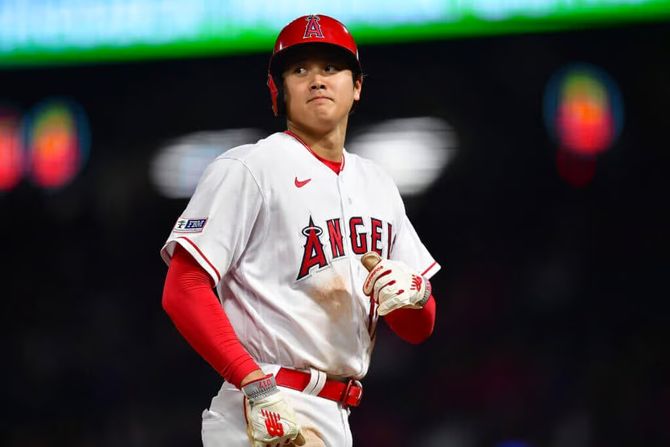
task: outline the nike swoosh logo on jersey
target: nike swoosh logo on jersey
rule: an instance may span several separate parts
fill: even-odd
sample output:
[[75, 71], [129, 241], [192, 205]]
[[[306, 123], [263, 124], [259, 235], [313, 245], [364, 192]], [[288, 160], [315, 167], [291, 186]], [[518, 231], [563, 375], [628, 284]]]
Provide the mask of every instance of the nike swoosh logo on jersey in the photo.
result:
[[298, 178], [296, 176], [294, 181], [296, 188], [301, 188], [311, 181], [311, 178], [309, 178], [305, 180], [298, 180]]

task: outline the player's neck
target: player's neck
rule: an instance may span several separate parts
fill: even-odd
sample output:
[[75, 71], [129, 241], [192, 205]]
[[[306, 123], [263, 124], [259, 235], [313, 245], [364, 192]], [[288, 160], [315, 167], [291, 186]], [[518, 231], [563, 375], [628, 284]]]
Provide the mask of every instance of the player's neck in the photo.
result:
[[338, 162], [342, 161], [343, 155], [343, 150], [346, 133], [346, 123], [342, 126], [338, 126], [327, 132], [319, 132], [299, 126], [289, 120], [287, 123], [288, 130], [298, 136], [304, 143], [308, 145], [310, 149], [320, 157], [332, 161]]

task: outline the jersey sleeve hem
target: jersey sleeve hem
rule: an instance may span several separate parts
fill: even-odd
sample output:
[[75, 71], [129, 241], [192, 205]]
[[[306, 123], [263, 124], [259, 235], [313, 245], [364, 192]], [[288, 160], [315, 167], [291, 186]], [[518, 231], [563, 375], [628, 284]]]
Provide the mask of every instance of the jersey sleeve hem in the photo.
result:
[[174, 252], [174, 244], [178, 244], [187, 251], [210, 276], [212, 279], [215, 285], [219, 283], [221, 279], [220, 273], [214, 265], [200, 249], [196, 244], [187, 237], [183, 236], [179, 236], [170, 240], [169, 240], [161, 250], [161, 256], [165, 263], [169, 266], [172, 255]]
[[431, 265], [426, 268], [422, 273], [422, 276], [428, 279], [432, 278], [441, 268], [441, 265], [434, 261]]

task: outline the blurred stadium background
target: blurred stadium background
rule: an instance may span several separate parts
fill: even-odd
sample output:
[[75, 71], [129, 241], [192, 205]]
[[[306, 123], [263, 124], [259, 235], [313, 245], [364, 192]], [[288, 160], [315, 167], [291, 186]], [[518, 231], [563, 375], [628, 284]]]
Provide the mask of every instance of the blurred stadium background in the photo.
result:
[[311, 12], [329, 13], [347, 23], [358, 40], [366, 78], [363, 99], [351, 119], [347, 148], [379, 161], [397, 178], [416, 228], [444, 268], [433, 281], [439, 302], [435, 335], [422, 346], [409, 346], [381, 330], [361, 406], [350, 415], [356, 445], [377, 446], [517, 447], [670, 446], [669, 264], [670, 2], [658, 0], [524, 0], [279, 2], [206, 0], [1, 1], [0, 8], [0, 230], [3, 256], [2, 331], [8, 353], [5, 361], [0, 443], [4, 446], [186, 446], [199, 444], [200, 413], [219, 386], [219, 377], [184, 342], [160, 307], [165, 267], [157, 254], [207, 162], [228, 148], [283, 129], [283, 121], [273, 119], [264, 80], [268, 57], [276, 31], [292, 18]]

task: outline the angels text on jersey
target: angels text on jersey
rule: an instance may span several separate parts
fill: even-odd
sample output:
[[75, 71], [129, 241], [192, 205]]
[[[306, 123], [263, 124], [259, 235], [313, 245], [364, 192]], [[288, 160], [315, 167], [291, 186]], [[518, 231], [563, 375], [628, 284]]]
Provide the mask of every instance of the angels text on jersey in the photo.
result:
[[381, 256], [389, 257], [393, 244], [393, 225], [389, 222], [384, 222], [380, 219], [372, 217], [368, 219], [358, 216], [351, 217], [346, 223], [339, 217], [326, 220], [323, 227], [315, 224], [310, 214], [308, 225], [301, 230], [305, 242], [303, 248], [303, 254], [296, 280], [300, 280], [308, 276], [314, 271], [319, 270], [329, 265], [328, 258], [332, 261], [345, 255], [345, 250], [350, 249], [354, 255], [362, 255], [369, 251], [375, 251]]

